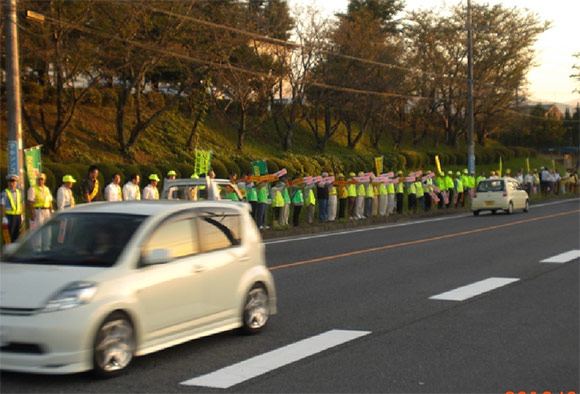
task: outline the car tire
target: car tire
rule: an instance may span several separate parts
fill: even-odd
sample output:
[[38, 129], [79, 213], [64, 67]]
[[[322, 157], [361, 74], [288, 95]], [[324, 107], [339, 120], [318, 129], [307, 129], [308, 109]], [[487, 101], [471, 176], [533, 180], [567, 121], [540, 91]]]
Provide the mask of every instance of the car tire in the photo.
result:
[[513, 204], [510, 200], [508, 207], [508, 209], [506, 211], [507, 214], [509, 215], [513, 213]]
[[133, 326], [126, 314], [118, 311], [109, 315], [100, 326], [96, 334], [93, 346], [93, 372], [97, 377], [107, 378], [119, 375], [127, 368], [133, 359], [135, 348], [135, 336]]
[[493, 209], [495, 210], [491, 210], [491, 214], [494, 215], [497, 213], [497, 210]]
[[268, 322], [270, 314], [270, 305], [268, 292], [263, 285], [255, 285], [249, 291], [245, 301], [242, 318], [243, 324], [241, 328], [242, 333], [248, 335], [252, 335], [261, 331]]
[[527, 213], [528, 211], [529, 213], [529, 200], [526, 200], [524, 209], [522, 210]]
[[474, 216], [478, 216], [479, 214], [479, 210], [474, 210], [473, 213]]

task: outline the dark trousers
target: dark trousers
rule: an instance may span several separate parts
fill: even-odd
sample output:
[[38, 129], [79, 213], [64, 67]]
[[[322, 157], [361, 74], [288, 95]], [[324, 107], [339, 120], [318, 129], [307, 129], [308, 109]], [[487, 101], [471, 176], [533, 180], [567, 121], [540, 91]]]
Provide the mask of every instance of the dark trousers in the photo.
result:
[[302, 206], [300, 205], [294, 205], [293, 216], [293, 224], [294, 226], [298, 226], [299, 224], [299, 218]]
[[402, 214], [403, 210], [403, 204], [404, 194], [402, 193], [396, 193], [396, 205], [397, 213]]
[[444, 201], [443, 194], [444, 193], [440, 192], [438, 194], [439, 199], [438, 206], [439, 209], [442, 209], [444, 205]]
[[347, 205], [348, 199], [346, 198], [341, 198], [343, 199], [339, 199], [338, 218], [341, 219], [345, 218]]
[[356, 197], [348, 197], [348, 210], [349, 216], [350, 218], [354, 217], [355, 213], [356, 201]]
[[372, 216], [373, 204], [373, 198], [367, 197], [365, 197], [365, 205], [364, 214], [367, 218]]
[[258, 203], [257, 216], [257, 225], [258, 227], [262, 227], [265, 223], [266, 215], [268, 204], [266, 203]]
[[448, 209], [450, 206], [453, 202], [454, 190], [450, 189], [448, 191], [448, 204], [446, 206]]
[[416, 212], [416, 208], [417, 202], [416, 194], [409, 194], [408, 197], [408, 208], [409, 212]]
[[11, 242], [15, 242], [18, 238], [20, 234], [20, 227], [22, 223], [22, 219], [21, 215], [14, 215], [6, 214], [6, 217], [8, 221], [8, 227], [10, 235]]
[[251, 206], [252, 216], [256, 223], [257, 223], [258, 207], [258, 202], [256, 201], [251, 201], [249, 202]]
[[424, 205], [424, 209], [425, 211], [429, 211], [431, 207], [431, 197], [429, 193], [424, 193], [423, 196]]
[[320, 222], [324, 222], [328, 221], [328, 199], [320, 199], [318, 200], [319, 206], [319, 220]]

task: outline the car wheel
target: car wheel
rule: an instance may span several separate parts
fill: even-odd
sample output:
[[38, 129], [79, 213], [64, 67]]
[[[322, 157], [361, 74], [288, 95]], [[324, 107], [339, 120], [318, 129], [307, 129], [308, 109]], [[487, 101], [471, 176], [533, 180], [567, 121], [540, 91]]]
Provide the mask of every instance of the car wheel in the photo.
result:
[[246, 334], [254, 334], [260, 331], [266, 324], [270, 316], [269, 297], [265, 288], [261, 285], [255, 285], [248, 293], [243, 312], [243, 321], [242, 332]]
[[526, 200], [524, 210], [522, 211], [526, 212], [529, 212], [529, 202], [530, 201]]
[[507, 214], [512, 214], [513, 212], [513, 203], [511, 202], [509, 202], [508, 209], [506, 211]]
[[494, 215], [495, 215], [497, 211], [495, 210], [491, 210], [491, 214]]
[[474, 216], [478, 216], [479, 214], [479, 210], [474, 210], [473, 213]]
[[100, 377], [111, 377], [119, 374], [129, 365], [133, 358], [135, 347], [135, 338], [133, 326], [124, 313], [119, 312], [115, 312], [108, 316], [98, 329], [94, 342], [93, 353], [93, 372]]

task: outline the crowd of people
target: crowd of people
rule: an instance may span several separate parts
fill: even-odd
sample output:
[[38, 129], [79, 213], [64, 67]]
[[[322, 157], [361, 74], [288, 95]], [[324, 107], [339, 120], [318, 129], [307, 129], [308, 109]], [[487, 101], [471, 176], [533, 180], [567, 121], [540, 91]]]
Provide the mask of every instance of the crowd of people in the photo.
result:
[[[299, 226], [302, 210], [306, 212], [306, 223], [314, 224], [316, 212], [320, 223], [363, 219], [403, 214], [405, 205], [408, 212], [465, 207], [482, 179], [499, 177], [501, 172], [491, 171], [488, 178], [484, 171], [478, 176], [465, 170], [434, 173], [430, 171], [417, 171], [406, 174], [402, 172], [382, 174], [364, 173], [335, 174], [326, 172], [314, 177], [309, 176], [291, 179], [284, 174], [274, 181], [248, 176], [239, 178], [234, 172], [230, 174], [230, 186], [225, 188], [223, 197], [230, 200], [245, 201], [251, 205], [253, 217], [260, 229], [269, 229], [267, 217], [269, 211], [272, 215], [271, 223], [275, 227]], [[75, 199], [72, 189], [77, 180], [71, 175], [64, 175], [55, 200], [46, 184], [46, 175], [41, 173], [36, 180], [36, 184], [28, 189], [25, 200], [17, 186], [20, 177], [13, 174], [7, 176], [8, 186], [0, 195], [0, 206], [3, 228], [7, 229], [11, 241], [19, 237], [26, 203], [30, 211], [29, 228], [33, 228], [49, 219], [54, 212], [55, 205], [59, 211], [75, 206]], [[90, 166], [87, 177], [81, 184], [81, 193], [84, 203], [103, 201], [155, 200], [160, 198], [158, 185], [161, 180], [157, 174], [150, 174], [148, 178], [149, 184], [141, 190], [139, 173], [130, 175], [128, 181], [121, 187], [121, 176], [118, 172], [111, 176], [110, 182], [103, 189], [98, 180], [99, 170], [97, 166]], [[570, 169], [561, 177], [557, 169], [542, 168], [525, 173], [521, 168], [514, 177], [531, 196], [540, 193], [544, 195], [570, 192], [575, 193], [578, 186], [577, 169]], [[221, 199], [217, 185], [212, 185], [206, 194], [207, 199]], [[166, 174], [166, 180], [174, 180], [178, 174], [172, 170]], [[215, 173], [209, 170], [208, 179], [215, 178]], [[512, 176], [511, 170], [507, 169], [504, 176]]]

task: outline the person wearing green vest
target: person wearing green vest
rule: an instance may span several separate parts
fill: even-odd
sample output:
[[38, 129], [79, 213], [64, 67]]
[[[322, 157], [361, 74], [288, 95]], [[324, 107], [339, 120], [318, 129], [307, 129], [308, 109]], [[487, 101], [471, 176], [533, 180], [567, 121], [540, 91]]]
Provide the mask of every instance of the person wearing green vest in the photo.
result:
[[[355, 219], [356, 205], [357, 192], [357, 188], [355, 183], [350, 183], [347, 188], [348, 196], [348, 212], [350, 221]], [[349, 175], [349, 182], [356, 182], [355, 178], [356, 174], [352, 171]]]
[[468, 196], [470, 186], [468, 185], [470, 184], [469, 177], [468, 169], [464, 169], [462, 174], [461, 175], [460, 179], [463, 186], [463, 191], [462, 200], [461, 202], [463, 206], [465, 206], [465, 202]]
[[288, 180], [286, 176], [285, 176], [280, 179], [285, 187], [282, 192], [284, 203], [279, 219], [280, 226], [289, 226], [289, 217], [291, 200], [288, 185]]
[[424, 205], [423, 186], [420, 175], [416, 178], [415, 184], [416, 200], [416, 205], [415, 212], [419, 210], [424, 210]]
[[439, 198], [438, 209], [442, 209], [444, 205], [444, 194], [446, 194], [447, 190], [446, 184], [445, 181], [445, 176], [444, 172], [440, 172], [438, 177], [437, 177], [435, 182], [437, 187], [439, 190], [438, 196]]
[[[355, 219], [365, 219], [364, 213], [365, 203], [365, 199], [366, 191], [365, 184], [360, 181], [357, 185], [357, 193], [356, 204]], [[362, 171], [358, 173], [359, 178], [364, 176], [364, 173]]]
[[[338, 208], [338, 192], [337, 188], [334, 184], [329, 182], [328, 186], [329, 192], [328, 191], [329, 196], [328, 201], [328, 222], [332, 222], [336, 220]], [[334, 178], [334, 173], [330, 172], [328, 175], [329, 177]]]
[[378, 193], [378, 215], [382, 217], [386, 216], [387, 212], [388, 196], [387, 187], [384, 181], [379, 184]]
[[312, 224], [314, 220], [315, 209], [316, 199], [315, 194], [313, 190], [316, 185], [315, 183], [311, 183], [305, 187], [304, 192], [304, 198], [307, 211], [307, 220], [308, 224]]
[[[409, 212], [416, 212], [417, 204], [416, 186], [416, 182], [412, 181], [411, 182], [407, 182], [408, 197], [408, 208]], [[413, 173], [409, 173], [409, 177], [413, 176]]]
[[387, 186], [388, 199], [387, 200], [387, 214], [391, 216], [394, 212], [396, 208], [396, 206], [395, 183], [394, 185], [393, 180], [389, 180], [389, 182]]
[[456, 195], [455, 205], [456, 209], [460, 203], [463, 207], [465, 206], [463, 196], [463, 190], [464, 192], [463, 184], [461, 178], [461, 172], [457, 170], [456, 177], [456, 178], [454, 182], [455, 191]]
[[[346, 211], [348, 204], [349, 193], [346, 185], [342, 185], [337, 187], [337, 191], [339, 204], [338, 205], [338, 219], [345, 219], [346, 215]], [[345, 178], [344, 174], [340, 173], [339, 172], [338, 177], [339, 182], [345, 182]]]
[[246, 185], [246, 192], [247, 200], [251, 206], [252, 216], [254, 219], [257, 224], [258, 218], [257, 220], [258, 206], [258, 196], [257, 189], [254, 184], [253, 182], [247, 182]]
[[[433, 181], [431, 177], [427, 177], [423, 182], [423, 189], [424, 209], [425, 211], [429, 211], [431, 207], [432, 201], [431, 196], [431, 192], [433, 192]], [[432, 171], [428, 171], [429, 174]]]
[[373, 213], [374, 191], [374, 186], [372, 182], [372, 178], [371, 177], [365, 187], [365, 204], [364, 215], [367, 219], [368, 218], [372, 217]]
[[278, 181], [275, 186], [271, 188], [272, 201], [273, 213], [273, 224], [274, 228], [278, 227], [279, 223], [279, 219], [284, 205], [284, 199], [282, 194], [285, 187], [284, 182]]
[[396, 192], [396, 209], [398, 214], [402, 214], [403, 212], [404, 196], [404, 192], [405, 180], [403, 176], [403, 173], [400, 169], [397, 173], [398, 183], [397, 183], [395, 188]]
[[266, 182], [261, 182], [257, 184], [257, 195], [258, 209], [257, 216], [258, 222], [257, 220], [257, 225], [259, 229], [266, 229], [270, 228], [266, 224], [266, 217], [268, 205], [268, 188]]
[[2, 219], [2, 223], [3, 231], [6, 227], [8, 234], [4, 234], [4, 237], [9, 236], [10, 239], [4, 239], [5, 244], [16, 241], [20, 234], [20, 229], [23, 219], [23, 211], [24, 203], [22, 194], [18, 187], [18, 183], [19, 177], [14, 174], [10, 174], [6, 177], [8, 186], [0, 195], [0, 212]]
[[449, 170], [447, 175], [445, 178], [445, 184], [448, 195], [448, 203], [446, 206], [448, 209], [451, 204], [454, 197], [454, 195], [455, 185], [452, 177], [453, 173], [453, 171]]
[[299, 219], [301, 210], [304, 203], [304, 197], [302, 188], [300, 186], [292, 187], [293, 194], [292, 192], [292, 203], [294, 207], [293, 212], [293, 224], [295, 227], [299, 225]]

